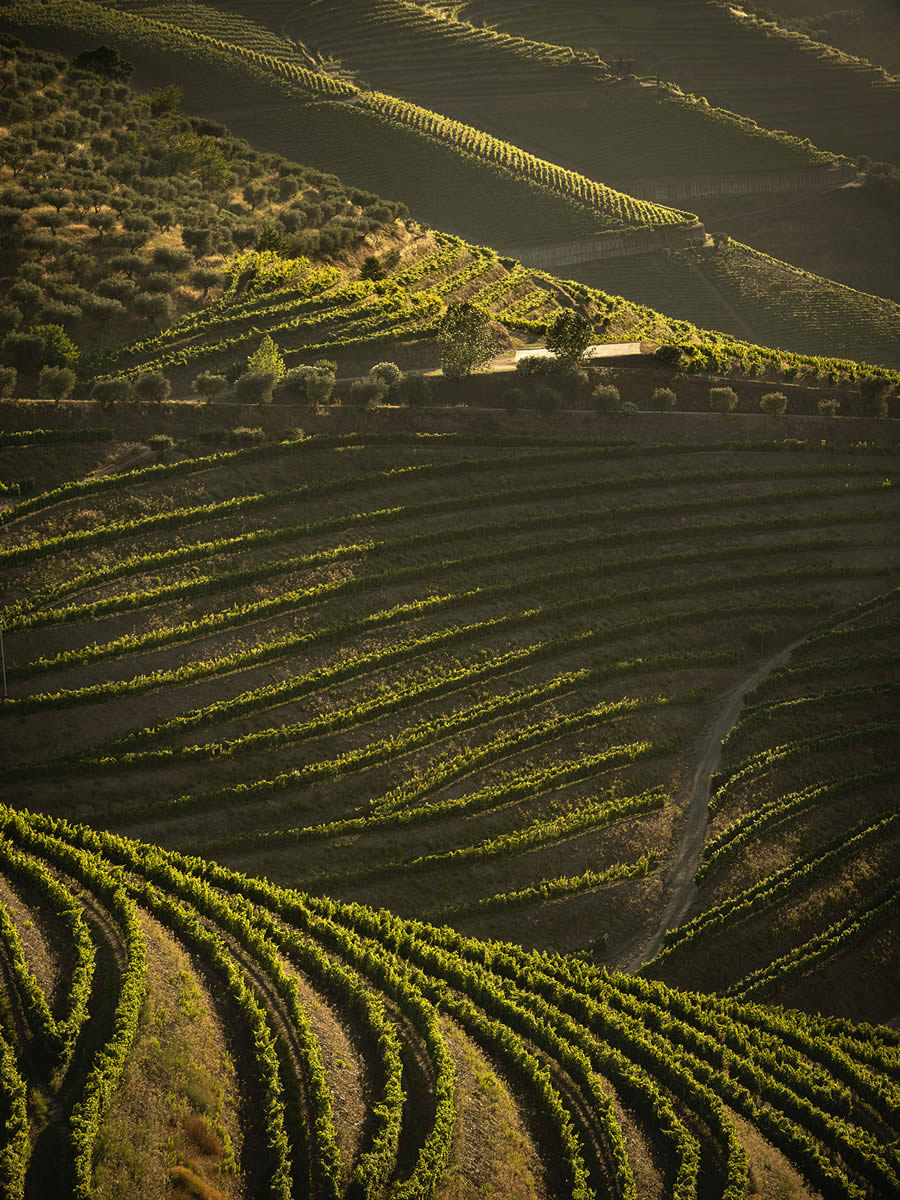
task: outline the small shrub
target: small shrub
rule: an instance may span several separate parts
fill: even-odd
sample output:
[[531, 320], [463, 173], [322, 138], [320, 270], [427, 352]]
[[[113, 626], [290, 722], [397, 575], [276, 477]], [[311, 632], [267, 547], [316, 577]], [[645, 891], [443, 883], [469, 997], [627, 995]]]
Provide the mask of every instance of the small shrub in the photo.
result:
[[623, 403], [618, 389], [615, 385], [599, 384], [593, 390], [591, 399], [594, 410], [600, 413], [612, 413], [621, 412], [623, 408]]
[[545, 384], [537, 385], [534, 393], [535, 407], [545, 416], [551, 415], [559, 410], [561, 403], [561, 394], [557, 389]]
[[173, 1189], [197, 1200], [224, 1200], [223, 1194], [217, 1189], [212, 1187], [193, 1171], [185, 1166], [178, 1165], [169, 1168], [169, 1180]]
[[7, 366], [0, 366], [0, 397], [5, 398], [12, 397], [16, 388], [18, 372], [15, 367]]
[[760, 402], [760, 409], [769, 416], [778, 417], [783, 416], [787, 408], [788, 402], [787, 398], [783, 393], [777, 392], [771, 392], [762, 396]]
[[625, 401], [622, 406], [621, 412], [626, 415], [633, 415], [639, 413], [639, 409], [637, 405], [630, 401]]
[[163, 433], [156, 433], [147, 438], [147, 445], [159, 458], [163, 458], [169, 451], [173, 450], [176, 444], [175, 439], [170, 435]]
[[729, 413], [734, 411], [738, 404], [738, 395], [731, 387], [712, 387], [709, 393], [709, 406], [712, 411], [723, 413]]
[[430, 382], [424, 374], [412, 373], [404, 376], [399, 385], [399, 394], [402, 401], [412, 408], [426, 406], [432, 401], [432, 391]]
[[817, 406], [819, 415], [836, 417], [840, 409], [840, 400], [832, 397], [819, 400]]
[[553, 357], [536, 355], [530, 355], [516, 361], [515, 369], [518, 374], [526, 377], [538, 375], [555, 374], [559, 369], [559, 364]]
[[203, 1154], [216, 1158], [221, 1157], [223, 1152], [222, 1142], [218, 1135], [203, 1117], [197, 1113], [189, 1112], [182, 1118], [182, 1127], [189, 1138]]
[[687, 357], [684, 350], [679, 346], [671, 344], [667, 344], [659, 346], [655, 354], [656, 359], [665, 365], [677, 370], [681, 369], [686, 365]]
[[674, 410], [677, 405], [677, 394], [673, 389], [665, 387], [656, 387], [652, 393], [649, 406], [652, 411], [657, 411], [661, 412]]
[[371, 367], [368, 372], [369, 376], [382, 382], [388, 395], [394, 391], [402, 376], [399, 366], [392, 362], [380, 362]]
[[354, 380], [351, 384], [348, 397], [349, 403], [355, 406], [365, 408], [377, 406], [385, 397], [386, 389], [380, 380], [368, 376], [363, 378]]
[[253, 427], [239, 426], [234, 428], [229, 432], [228, 437], [231, 442], [239, 444], [253, 444], [264, 440], [264, 430], [260, 427]]

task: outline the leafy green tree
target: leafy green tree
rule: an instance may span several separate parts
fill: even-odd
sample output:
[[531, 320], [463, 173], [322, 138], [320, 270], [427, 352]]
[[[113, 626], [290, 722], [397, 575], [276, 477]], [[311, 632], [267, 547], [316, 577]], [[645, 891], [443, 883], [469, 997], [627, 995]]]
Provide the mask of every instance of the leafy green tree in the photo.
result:
[[615, 385], [599, 384], [593, 389], [591, 400], [595, 411], [611, 413], [622, 411], [623, 405], [619, 390]]
[[256, 245], [260, 251], [272, 250], [278, 253], [285, 252], [285, 240], [281, 231], [271, 223], [266, 222], [259, 228]]
[[171, 295], [165, 294], [155, 294], [145, 293], [135, 297], [134, 308], [138, 314], [156, 322], [159, 327], [171, 322], [174, 316], [174, 306]]
[[23, 320], [23, 314], [20, 308], [15, 305], [8, 304], [0, 307], [0, 335], [10, 332], [18, 328], [21, 324]]
[[396, 391], [402, 376], [401, 368], [392, 362], [379, 362], [371, 367], [368, 374], [382, 382], [388, 395], [392, 395]]
[[91, 393], [91, 398], [103, 408], [110, 408], [118, 404], [129, 402], [134, 399], [134, 389], [130, 380], [122, 378], [113, 378], [104, 380], [99, 380], [94, 383]]
[[432, 399], [432, 391], [429, 379], [421, 373], [411, 373], [404, 376], [399, 383], [399, 393], [401, 400], [411, 407], [422, 407], [429, 404]]
[[223, 279], [222, 273], [214, 269], [200, 267], [193, 270], [190, 274], [189, 279], [191, 284], [195, 287], [202, 289], [202, 298], [205, 299], [210, 289], [222, 283]]
[[209, 402], [213, 402], [217, 396], [227, 388], [228, 382], [224, 375], [206, 371], [197, 375], [191, 384], [193, 392], [203, 397]]
[[[187, 268], [194, 260], [191, 253], [170, 247], [161, 246], [154, 249], [152, 255], [152, 262], [154, 267], [164, 272], [177, 273]], [[138, 258], [139, 266], [147, 267], [143, 259]]]
[[281, 381], [282, 390], [305, 399], [311, 405], [325, 404], [334, 392], [336, 366], [332, 363], [323, 361], [312, 365], [306, 364], [298, 365], [285, 373]]
[[184, 245], [191, 251], [196, 261], [210, 253], [212, 246], [212, 231], [208, 228], [182, 228], [182, 238]]
[[80, 352], [77, 346], [59, 324], [43, 324], [33, 326], [31, 332], [43, 342], [42, 360], [44, 364], [55, 366], [67, 366], [74, 367], [80, 356]]
[[147, 100], [148, 105], [152, 116], [157, 118], [165, 116], [172, 116], [180, 107], [183, 95], [183, 89], [175, 83], [153, 90]]
[[240, 403], [261, 405], [271, 403], [273, 396], [273, 391], [276, 380], [275, 374], [270, 370], [249, 370], [239, 377], [235, 384], [235, 392]]
[[113, 296], [102, 295], [87, 298], [83, 307], [84, 314], [102, 326], [117, 317], [125, 315], [126, 310], [121, 300]]
[[141, 401], [147, 403], [161, 403], [169, 398], [171, 391], [171, 383], [161, 371], [140, 373], [135, 381], [134, 388], [137, 398]]
[[367, 280], [378, 281], [386, 278], [386, 272], [377, 256], [368, 254], [365, 258], [360, 269], [360, 279]]
[[71, 368], [63, 367], [44, 366], [40, 372], [38, 386], [39, 396], [53, 400], [57, 404], [70, 397], [76, 384], [76, 374]]
[[386, 395], [386, 389], [382, 381], [371, 376], [354, 380], [351, 385], [348, 399], [353, 406], [364, 408], [373, 408], [382, 402]]
[[476, 369], [487, 364], [496, 352], [496, 344], [491, 328], [491, 317], [485, 309], [469, 301], [460, 301], [449, 305], [440, 323], [437, 334], [437, 340], [440, 347], [444, 375], [450, 378], [463, 378], [469, 375]]
[[567, 367], [575, 367], [583, 362], [585, 353], [593, 338], [593, 328], [590, 321], [579, 311], [572, 309], [563, 309], [557, 313], [548, 328], [546, 336], [546, 346], [554, 355], [559, 363]]
[[272, 373], [275, 382], [278, 382], [284, 377], [286, 370], [283, 358], [271, 335], [265, 334], [262, 339], [257, 350], [247, 359], [247, 372]]

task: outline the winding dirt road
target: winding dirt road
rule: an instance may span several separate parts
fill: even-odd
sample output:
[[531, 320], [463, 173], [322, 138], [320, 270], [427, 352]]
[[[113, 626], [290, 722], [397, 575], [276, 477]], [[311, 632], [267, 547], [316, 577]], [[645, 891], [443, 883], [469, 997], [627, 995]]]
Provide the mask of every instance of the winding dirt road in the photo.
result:
[[622, 971], [633, 973], [654, 957], [661, 947], [666, 931], [680, 925], [690, 912], [699, 896], [694, 877], [699, 865], [706, 832], [711, 779], [718, 767], [722, 751], [722, 742], [739, 717], [745, 695], [773, 671], [785, 663], [793, 650], [804, 639], [798, 639], [761, 664], [730, 693], [716, 720], [704, 732], [698, 748], [700, 755], [691, 784], [684, 794], [684, 826], [670, 877], [671, 893], [654, 932], [645, 936], [637, 946], [631, 949], [617, 966]]

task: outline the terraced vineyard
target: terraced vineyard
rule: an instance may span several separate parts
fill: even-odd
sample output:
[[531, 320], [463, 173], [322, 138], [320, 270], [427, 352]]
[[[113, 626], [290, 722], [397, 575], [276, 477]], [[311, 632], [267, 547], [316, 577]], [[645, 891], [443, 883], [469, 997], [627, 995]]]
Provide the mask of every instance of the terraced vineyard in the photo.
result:
[[505, 0], [468, 0], [461, 12], [469, 21], [485, 21], [508, 33], [515, 33], [540, 40], [550, 36], [577, 49], [590, 49], [612, 64], [621, 54], [641, 76], [660, 74], [714, 104], [751, 117], [768, 129], [789, 131], [800, 137], [809, 137], [820, 148], [853, 156], [864, 152], [874, 158], [893, 162], [900, 159], [900, 132], [896, 117], [899, 82], [878, 66], [792, 32], [723, 0], [564, 0], [552, 6], [524, 6]]
[[808, 34], [817, 40], [831, 44], [879, 64], [896, 74], [900, 69], [900, 21], [896, 7], [890, 0], [860, 0], [850, 9], [826, 10], [815, 0], [774, 0], [768, 7], [778, 15], [781, 22]]
[[896, 788], [898, 715], [896, 671], [897, 594], [893, 593], [834, 624], [827, 624], [796, 646], [787, 661], [749, 693], [739, 720], [727, 738], [723, 763], [711, 782], [710, 831], [698, 873], [702, 911], [672, 933], [649, 969], [652, 974], [749, 1000], [762, 998], [881, 1019], [893, 1011], [896, 997], [881, 970], [896, 978], [897, 954], [898, 860]]
[[[468, 233], [469, 238], [518, 252], [541, 245], [573, 244], [581, 255], [647, 251], [637, 259], [604, 259], [571, 269], [591, 284], [602, 282], [606, 295], [593, 298], [605, 338], [710, 341], [686, 322], [723, 330], [728, 339], [769, 342], [800, 353], [896, 364], [897, 305], [852, 291], [734, 244], [727, 255], [667, 257], [702, 233], [689, 213], [632, 197], [475, 126], [381, 92], [361, 92], [344, 80], [345, 67], [320, 50], [316, 53], [237, 14], [188, 5], [123, 10], [78, 2], [5, 7], [3, 19], [34, 27], [72, 28], [118, 39], [128, 53], [165, 61], [168, 79], [173, 65], [200, 55], [205, 70], [186, 67], [188, 88], [200, 74], [207, 79], [204, 108], [215, 113], [225, 97], [240, 105], [239, 128], [257, 103], [278, 97], [263, 134], [291, 155], [340, 171], [353, 180], [391, 192], [401, 188], [422, 215]], [[428, 336], [440, 314], [439, 302], [458, 298], [451, 286], [436, 298], [420, 287], [414, 295], [333, 288], [319, 273], [315, 290], [294, 289], [277, 303], [227, 314], [211, 310], [192, 322], [187, 340], [181, 326], [142, 341], [146, 362], [175, 372], [188, 365], [202, 340], [210, 357], [243, 348], [256, 329], [272, 329], [295, 352]], [[497, 43], [519, 71], [587, 70], [577, 54], [567, 62], [553, 48], [501, 37]], [[536, 302], [529, 306], [524, 290], [493, 309], [498, 318], [541, 331], [554, 306], [532, 286]], [[476, 47], [480, 62], [498, 39], [431, 17], [455, 46]], [[703, 109], [679, 100], [657, 106], [651, 123], [670, 147], [703, 143], [660, 124], [660, 112]], [[646, 149], [659, 171], [661, 150], [617, 115], [601, 126]], [[471, 293], [473, 284], [500, 285], [503, 269], [483, 258], [484, 273], [459, 281]], [[285, 207], [271, 215], [289, 231], [297, 228], [298, 212]], [[656, 312], [616, 306], [609, 293], [619, 291]], [[101, 373], [117, 358], [141, 360], [127, 347], [96, 365]], [[208, 82], [218, 71], [229, 84], [210, 99]], [[721, 166], [726, 160], [721, 145], [706, 156]], [[741, 138], [764, 136], [732, 121]], [[623, 161], [623, 147], [609, 147], [611, 160]], [[817, 159], [811, 149], [800, 147], [804, 163]], [[337, 215], [329, 237], [344, 233]], [[577, 136], [578, 123], [556, 121]], [[748, 165], [747, 146], [737, 156]], [[192, 19], [193, 31], [176, 23]], [[13, 124], [17, 138], [28, 128]], [[658, 317], [671, 308], [674, 320]]]
[[[529, 954], [514, 945], [477, 943], [452, 932], [280, 889], [118, 838], [3, 810], [5, 888], [21, 927], [67, 918], [80, 972], [56, 998], [28, 966], [12, 919], [2, 925], [24, 1027], [3, 1044], [2, 1075], [6, 1137], [2, 1165], [5, 1195], [33, 1194], [47, 1168], [40, 1149], [66, 1122], [73, 1131], [71, 1151], [54, 1160], [55, 1193], [158, 1195], [166, 1184], [194, 1195], [428, 1196], [458, 1194], [500, 1180], [507, 1196], [695, 1196], [699, 1185], [730, 1199], [743, 1196], [764, 1162], [779, 1183], [797, 1183], [800, 1170], [831, 1196], [883, 1195], [896, 1184], [896, 1167], [881, 1140], [896, 1118], [896, 1089], [885, 1070], [898, 1045], [891, 1032], [693, 996], [561, 958]], [[140, 1105], [151, 1136], [158, 1107], [160, 1043], [138, 1014], [149, 1007], [158, 1034], [185, 1043], [185, 1014], [165, 1007], [174, 983], [196, 1021], [228, 1023], [228, 1051], [243, 1059], [240, 1106], [230, 1080], [213, 1109], [198, 1083], [177, 1098], [178, 1162], [142, 1160], [122, 1147], [123, 1115]], [[48, 1063], [63, 1071], [44, 987], [67, 1018], [84, 1061], [64, 1072], [63, 1100], [30, 1154], [25, 1088], [41, 1089]], [[116, 955], [117, 975], [100, 998], [92, 957], [106, 947]], [[105, 1006], [86, 1023], [85, 1000]], [[763, 1151], [760, 1132], [779, 1148]], [[45, 1028], [32, 1014], [46, 1011]]]
[[[848, 652], [865, 680], [873, 642], [892, 628], [893, 596], [828, 630], [828, 613], [897, 584], [897, 455], [777, 444], [646, 446], [483, 433], [464, 435], [319, 435], [72, 482], [8, 510], [2, 566], [13, 588], [3, 619], [10, 697], [0, 709], [10, 806], [0, 811], [0, 936], [3, 948], [3, 1181], [8, 1196], [47, 1195], [49, 1161], [58, 1195], [151, 1197], [169, 1186], [204, 1196], [461, 1196], [499, 1180], [505, 1196], [744, 1197], [764, 1171], [778, 1188], [810, 1186], [827, 1196], [882, 1198], [896, 1186], [896, 1033], [747, 1003], [755, 985], [708, 997], [609, 970], [656, 932], [689, 809], [696, 736], [782, 647], [822, 628], [756, 696], [729, 743], [717, 820], [730, 819], [754, 733], [798, 686], [810, 713]], [[876, 681], [864, 695], [847, 680], [839, 713], [860, 712], [852, 742], [890, 737], [890, 685]], [[889, 768], [882, 761], [870, 811], [840, 861], [888, 829]], [[876, 880], [859, 902], [884, 942]]]
[[637, 303], [657, 305], [662, 311], [709, 329], [716, 329], [762, 344], [774, 343], [810, 354], [842, 353], [850, 346], [865, 360], [900, 366], [900, 346], [896, 331], [900, 313], [900, 305], [880, 297], [870, 296], [773, 258], [731, 239], [725, 247], [685, 250], [664, 256], [651, 254], [594, 263], [582, 272], [587, 282]]
[[881, 457], [844, 458], [779, 449], [645, 448], [411, 435], [303, 437], [84, 481], [19, 503], [1, 559], [20, 598], [4, 616], [10, 697], [2, 715], [17, 728], [14, 775], [23, 806], [121, 829], [312, 889], [414, 913], [456, 913], [468, 932], [505, 935], [511, 918], [526, 942], [575, 948], [607, 933], [613, 958], [655, 910], [677, 836], [686, 747], [751, 656], [809, 627], [830, 597], [878, 591], [894, 569], [895, 489], [882, 486], [892, 467]]

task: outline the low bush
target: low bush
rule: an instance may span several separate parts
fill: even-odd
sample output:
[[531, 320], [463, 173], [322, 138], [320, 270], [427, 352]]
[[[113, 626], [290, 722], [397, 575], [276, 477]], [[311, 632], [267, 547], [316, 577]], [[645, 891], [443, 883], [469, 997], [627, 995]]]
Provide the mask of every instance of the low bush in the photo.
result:
[[535, 387], [534, 398], [535, 407], [544, 415], [550, 415], [558, 411], [561, 405], [561, 393], [556, 389], [544, 383]]
[[422, 407], [428, 405], [432, 399], [432, 391], [430, 382], [426, 376], [417, 372], [404, 376], [399, 385], [399, 398], [410, 407]]
[[677, 394], [673, 389], [665, 387], [656, 387], [651, 395], [649, 407], [652, 411], [669, 411], [674, 410], [677, 406]]
[[601, 413], [610, 413], [621, 412], [623, 408], [623, 403], [618, 389], [615, 385], [605, 384], [599, 384], [593, 390], [591, 397], [592, 405], [595, 411]]
[[733, 412], [738, 407], [738, 396], [732, 387], [712, 387], [709, 393], [709, 406], [712, 411], [723, 413]]
[[245, 404], [266, 404], [272, 402], [276, 376], [273, 371], [259, 370], [246, 371], [235, 382], [235, 390], [238, 400]]
[[239, 444], [250, 444], [260, 442], [264, 440], [264, 430], [260, 427], [253, 427], [239, 426], [232, 429], [228, 436], [229, 441]]
[[7, 398], [12, 397], [15, 391], [17, 382], [17, 371], [15, 367], [4, 366], [0, 366], [0, 397]]
[[783, 416], [787, 408], [788, 402], [787, 398], [783, 393], [777, 392], [772, 392], [763, 395], [760, 401], [760, 409], [769, 416], [778, 417]]

